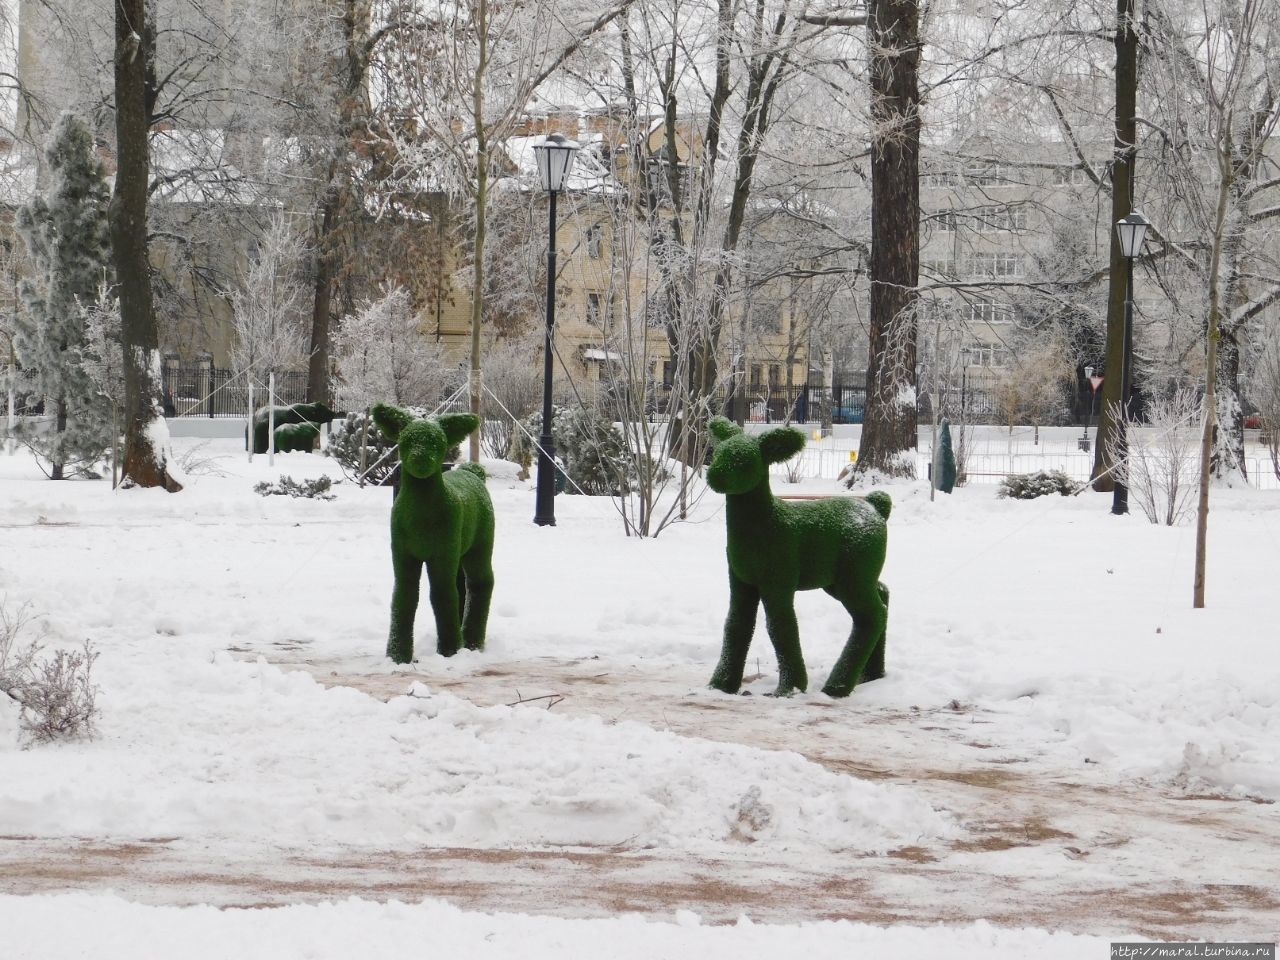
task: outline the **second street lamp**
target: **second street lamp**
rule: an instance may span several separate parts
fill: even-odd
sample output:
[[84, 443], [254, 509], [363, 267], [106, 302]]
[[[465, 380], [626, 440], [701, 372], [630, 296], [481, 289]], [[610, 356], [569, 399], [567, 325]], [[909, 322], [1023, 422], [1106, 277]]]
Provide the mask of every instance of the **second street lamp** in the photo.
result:
[[547, 273], [547, 285], [542, 424], [539, 446], [534, 523], [541, 526], [555, 524], [554, 506], [555, 482], [554, 442], [552, 436], [553, 335], [555, 318], [556, 255], [556, 197], [564, 187], [580, 144], [559, 134], [550, 134], [543, 142], [533, 145], [541, 187], [549, 193], [549, 231]]
[[1132, 211], [1129, 215], [1117, 222], [1116, 227], [1121, 252], [1126, 261], [1126, 296], [1124, 313], [1119, 416], [1117, 424], [1116, 478], [1114, 483], [1112, 513], [1118, 515], [1128, 513], [1128, 485], [1121, 470], [1127, 468], [1128, 450], [1128, 431], [1127, 420], [1130, 415], [1132, 386], [1133, 286], [1133, 265], [1135, 258], [1141, 254], [1150, 223], [1139, 211]]

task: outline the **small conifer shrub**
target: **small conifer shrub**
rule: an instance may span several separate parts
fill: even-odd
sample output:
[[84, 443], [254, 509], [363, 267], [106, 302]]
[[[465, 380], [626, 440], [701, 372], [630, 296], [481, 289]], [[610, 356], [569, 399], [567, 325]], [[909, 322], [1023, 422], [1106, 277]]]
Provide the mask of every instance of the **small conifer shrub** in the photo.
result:
[[998, 498], [1032, 499], [1056, 493], [1065, 496], [1071, 494], [1075, 488], [1075, 484], [1069, 476], [1061, 471], [1042, 471], [1031, 473], [1010, 475], [1001, 482], [998, 493]]

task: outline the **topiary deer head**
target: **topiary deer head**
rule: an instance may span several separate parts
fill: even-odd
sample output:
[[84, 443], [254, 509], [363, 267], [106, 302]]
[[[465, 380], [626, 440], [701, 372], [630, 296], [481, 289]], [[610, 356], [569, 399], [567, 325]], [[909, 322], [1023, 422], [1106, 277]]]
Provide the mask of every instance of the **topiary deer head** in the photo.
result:
[[448, 413], [435, 418], [419, 418], [409, 411], [379, 402], [372, 409], [373, 418], [380, 431], [398, 445], [403, 474], [424, 479], [440, 472], [449, 450], [480, 427], [480, 417], [470, 413]]

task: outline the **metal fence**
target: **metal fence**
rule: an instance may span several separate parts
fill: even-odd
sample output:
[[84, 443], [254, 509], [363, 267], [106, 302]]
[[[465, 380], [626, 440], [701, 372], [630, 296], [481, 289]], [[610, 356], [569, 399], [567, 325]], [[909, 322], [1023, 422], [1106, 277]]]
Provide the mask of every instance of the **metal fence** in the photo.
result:
[[[830, 422], [836, 424], [862, 424], [866, 402], [865, 384], [837, 384], [830, 387], [811, 385], [796, 385], [789, 387], [748, 384], [734, 391], [720, 390], [712, 396], [712, 409], [720, 411], [735, 419], [741, 404], [742, 419], [747, 422], [776, 423], [788, 421], [796, 423], [822, 423], [829, 409]], [[973, 423], [995, 423], [998, 409], [992, 384], [977, 380], [952, 386], [942, 392], [940, 407], [943, 415]], [[667, 385], [658, 391], [650, 413], [661, 415], [667, 413], [671, 404], [672, 389]], [[932, 397], [921, 393], [917, 405], [920, 423], [930, 422]], [[1058, 421], [1066, 423], [1080, 423], [1064, 403]]]
[[[823, 423], [825, 407], [830, 409], [830, 422], [836, 424], [860, 424], [863, 420], [866, 401], [866, 384], [836, 384], [829, 387], [809, 384], [790, 387], [747, 383], [734, 390], [719, 390], [712, 398], [712, 409], [736, 419], [740, 403], [742, 419], [748, 422], [776, 423], [788, 421], [809, 424]], [[939, 414], [958, 422], [989, 425], [1002, 423], [1005, 413], [1000, 409], [996, 377], [986, 373], [966, 374], [937, 392]], [[1098, 411], [1088, 383], [1082, 380], [1073, 387], [1065, 388], [1056, 408], [1043, 411], [1043, 425], [1082, 425], [1095, 422]], [[919, 424], [932, 422], [935, 392], [922, 389], [917, 396], [917, 415]], [[660, 387], [649, 411], [653, 414], [666, 414], [671, 404], [671, 386]], [[1134, 410], [1141, 415], [1141, 398], [1135, 395]], [[1019, 415], [1016, 422], [1027, 423], [1029, 418]]]
[[[206, 365], [183, 366], [170, 364], [162, 369], [162, 391], [165, 417], [247, 417], [249, 410], [248, 382], [244, 375]], [[302, 403], [306, 399], [307, 377], [306, 372], [284, 371], [275, 375], [275, 402], [281, 404]], [[267, 403], [267, 380], [254, 378], [254, 405], [259, 407]]]

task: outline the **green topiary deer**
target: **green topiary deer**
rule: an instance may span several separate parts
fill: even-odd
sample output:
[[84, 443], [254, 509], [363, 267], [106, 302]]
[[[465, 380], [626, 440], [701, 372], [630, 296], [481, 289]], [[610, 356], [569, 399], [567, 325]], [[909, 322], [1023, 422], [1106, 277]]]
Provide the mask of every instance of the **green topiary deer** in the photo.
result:
[[846, 607], [853, 619], [853, 630], [822, 691], [832, 697], [848, 697], [856, 683], [883, 677], [888, 590], [877, 580], [885, 560], [890, 497], [882, 491], [873, 491], [865, 499], [841, 497], [792, 504], [772, 497], [767, 465], [788, 460], [804, 447], [805, 436], [793, 428], [778, 428], [754, 437], [721, 416], [710, 421], [714, 457], [707, 472], [707, 484], [726, 497], [730, 607], [725, 623], [722, 655], [709, 685], [730, 694], [739, 690], [760, 603], [764, 606], [768, 631], [779, 662], [778, 696], [807, 688], [807, 674], [800, 646], [793, 597], [798, 590], [823, 589]]
[[280, 453], [285, 453], [297, 451], [311, 453], [320, 433], [318, 426], [307, 423], [287, 423], [275, 429], [275, 450]]
[[437, 632], [437, 652], [450, 657], [463, 645], [470, 650], [483, 650], [489, 608], [494, 585], [492, 563], [495, 523], [493, 506], [485, 485], [483, 467], [469, 462], [445, 473], [441, 470], [448, 450], [480, 427], [479, 417], [469, 413], [444, 414], [437, 418], [419, 419], [409, 412], [381, 402], [372, 408], [372, 418], [384, 435], [398, 444], [401, 467], [400, 489], [391, 512], [391, 544], [395, 579], [387, 655], [398, 664], [413, 660], [414, 628], [422, 569], [425, 564]]
[[308, 423], [314, 425], [324, 424], [340, 418], [345, 415], [335, 412], [323, 403], [298, 403], [290, 405], [274, 407], [274, 418], [272, 414], [272, 407], [266, 406], [260, 408], [255, 412], [250, 425], [252, 429], [246, 428], [247, 442], [251, 439], [253, 453], [258, 454], [267, 453], [269, 448], [270, 426], [273, 419], [276, 429], [285, 424]]

